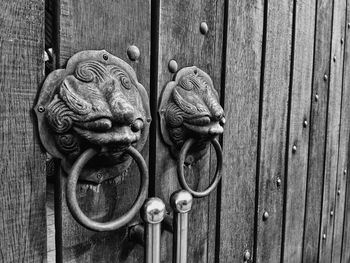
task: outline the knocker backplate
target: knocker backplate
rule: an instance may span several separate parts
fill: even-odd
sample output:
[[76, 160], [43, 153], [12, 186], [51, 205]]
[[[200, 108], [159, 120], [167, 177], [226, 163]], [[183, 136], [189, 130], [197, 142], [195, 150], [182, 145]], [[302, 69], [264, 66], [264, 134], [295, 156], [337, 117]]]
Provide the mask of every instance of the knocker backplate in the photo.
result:
[[225, 121], [223, 110], [219, 103], [217, 91], [214, 88], [213, 83], [209, 75], [199, 68], [194, 66], [184, 68], [178, 71], [173, 81], [168, 82], [162, 93], [161, 100], [159, 107], [160, 127], [163, 140], [168, 145], [173, 156], [177, 158], [178, 154], [186, 140], [193, 137], [197, 141], [193, 146], [193, 150], [189, 152], [188, 161], [200, 158], [206, 152], [211, 138], [216, 136], [222, 134]]
[[145, 89], [138, 81], [134, 70], [124, 61], [103, 50], [97, 51], [92, 50], [78, 52], [68, 60], [66, 69], [58, 69], [49, 74], [42, 87], [35, 110], [37, 117], [41, 142], [49, 154], [62, 160], [62, 166], [67, 173], [72, 165], [82, 152], [89, 148], [99, 149], [100, 153], [82, 173], [80, 179], [96, 183], [125, 174], [131, 162], [131, 158], [123, 154], [126, 148], [132, 146], [141, 151], [147, 139], [151, 120], [148, 95]]

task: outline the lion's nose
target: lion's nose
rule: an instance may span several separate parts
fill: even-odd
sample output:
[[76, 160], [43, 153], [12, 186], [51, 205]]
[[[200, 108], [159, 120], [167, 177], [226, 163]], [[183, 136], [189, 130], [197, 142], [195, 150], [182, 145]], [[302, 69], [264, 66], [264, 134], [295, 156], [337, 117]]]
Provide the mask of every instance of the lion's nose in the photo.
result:
[[142, 119], [137, 119], [132, 123], [131, 128], [131, 129], [133, 132], [137, 132], [139, 131], [144, 127], [144, 123]]

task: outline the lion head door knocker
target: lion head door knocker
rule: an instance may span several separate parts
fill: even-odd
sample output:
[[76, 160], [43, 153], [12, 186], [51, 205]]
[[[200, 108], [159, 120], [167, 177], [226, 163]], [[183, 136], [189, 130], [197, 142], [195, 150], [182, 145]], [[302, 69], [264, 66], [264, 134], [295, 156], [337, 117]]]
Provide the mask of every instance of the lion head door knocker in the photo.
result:
[[[213, 83], [208, 74], [194, 66], [184, 68], [178, 71], [175, 77], [174, 81], [170, 81], [166, 86], [163, 92], [159, 109], [161, 133], [165, 142], [170, 148], [172, 155], [178, 159], [178, 175], [181, 186], [188, 191], [195, 197], [202, 197], [208, 195], [217, 185], [221, 177], [220, 171], [222, 166], [222, 153], [220, 145], [216, 138], [223, 133], [223, 127], [225, 123], [224, 111], [218, 100], [218, 93], [214, 88]], [[186, 182], [184, 175], [184, 164], [187, 154], [189, 159], [198, 159], [208, 150], [209, 142], [213, 144], [217, 154], [217, 163], [216, 175], [209, 187], [204, 192], [198, 192], [191, 189]]]
[[[99, 51], [82, 51], [69, 58], [66, 69], [58, 69], [49, 74], [44, 83], [35, 110], [38, 120], [40, 137], [43, 145], [52, 156], [61, 159], [62, 166], [68, 174], [67, 195], [68, 205], [73, 215], [83, 225], [93, 230], [102, 231], [114, 229], [124, 224], [142, 205], [147, 195], [148, 179], [148, 172], [145, 162], [140, 153], [147, 139], [151, 120], [149, 107], [148, 94], [142, 85], [138, 82], [135, 72], [127, 63], [103, 50]], [[118, 221], [107, 223], [99, 223], [92, 221], [81, 212], [75, 196], [75, 188], [78, 179], [94, 183], [99, 183], [117, 176], [124, 175], [133, 158], [136, 162], [141, 172], [141, 185], [138, 198], [129, 212]]]

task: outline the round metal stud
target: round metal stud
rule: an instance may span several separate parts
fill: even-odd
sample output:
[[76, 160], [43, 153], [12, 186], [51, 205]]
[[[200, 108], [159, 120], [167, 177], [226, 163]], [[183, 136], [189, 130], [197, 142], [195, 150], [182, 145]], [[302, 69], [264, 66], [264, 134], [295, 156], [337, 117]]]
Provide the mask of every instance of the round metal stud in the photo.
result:
[[103, 54], [103, 58], [104, 60], [108, 60], [108, 55], [107, 54]]
[[330, 216], [333, 216], [334, 215], [334, 211], [333, 210], [330, 212]]
[[315, 101], [317, 102], [319, 99], [319, 95], [317, 93], [315, 96]]
[[344, 169], [343, 174], [346, 175], [347, 173], [347, 169]]
[[295, 145], [293, 145], [292, 150], [293, 153], [295, 153], [297, 149], [297, 146]]
[[333, 61], [336, 62], [336, 56], [333, 56]]
[[200, 27], [200, 31], [203, 35], [207, 34], [209, 30], [208, 27], [207, 23], [205, 22], [201, 22]]
[[326, 234], [323, 234], [322, 238], [325, 240], [326, 238]]
[[350, 28], [350, 23], [346, 24], [348, 25], [348, 28]]
[[344, 42], [344, 38], [341, 38], [341, 44], [345, 43]]
[[190, 211], [192, 207], [193, 199], [192, 195], [187, 191], [185, 190], [179, 190], [172, 194], [172, 195], [170, 199], [170, 202], [172, 206], [177, 213], [186, 213]]
[[140, 55], [140, 51], [138, 47], [134, 45], [130, 45], [132, 46], [129, 46], [127, 50], [127, 54], [129, 58], [131, 61], [135, 61], [139, 59]]
[[45, 111], [45, 108], [43, 106], [39, 106], [38, 109], [39, 112], [41, 113]]
[[309, 121], [305, 120], [303, 122], [303, 126], [305, 129], [308, 125], [308, 122]]
[[340, 189], [338, 189], [337, 194], [339, 196], [341, 192]]
[[325, 82], [326, 81], [328, 80], [328, 76], [325, 74], [323, 78]]
[[173, 59], [171, 60], [170, 60], [168, 64], [168, 68], [171, 73], [176, 73], [178, 69], [178, 65], [176, 61]]
[[276, 181], [278, 188], [281, 184], [281, 179], [279, 177]]
[[244, 261], [247, 261], [251, 259], [251, 255], [249, 251], [250, 250], [246, 250], [244, 253]]
[[265, 221], [269, 218], [269, 214], [266, 210], [263, 214], [263, 220]]
[[165, 205], [163, 201], [156, 197], [152, 197], [154, 198], [149, 198], [145, 203], [142, 210], [142, 217], [144, 221], [151, 224], [155, 224], [160, 222], [164, 219], [166, 208], [165, 210]]

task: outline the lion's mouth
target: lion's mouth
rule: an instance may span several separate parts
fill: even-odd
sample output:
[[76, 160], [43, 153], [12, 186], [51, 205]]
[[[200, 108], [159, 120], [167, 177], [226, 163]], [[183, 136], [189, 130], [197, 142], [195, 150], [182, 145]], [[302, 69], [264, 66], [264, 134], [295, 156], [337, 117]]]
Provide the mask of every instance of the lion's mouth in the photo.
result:
[[211, 121], [208, 123], [204, 125], [200, 125], [200, 122], [193, 121], [189, 122], [185, 122], [183, 123], [186, 128], [196, 134], [204, 136], [215, 136], [223, 134], [223, 127], [225, 123], [225, 118], [223, 117], [218, 121]]

